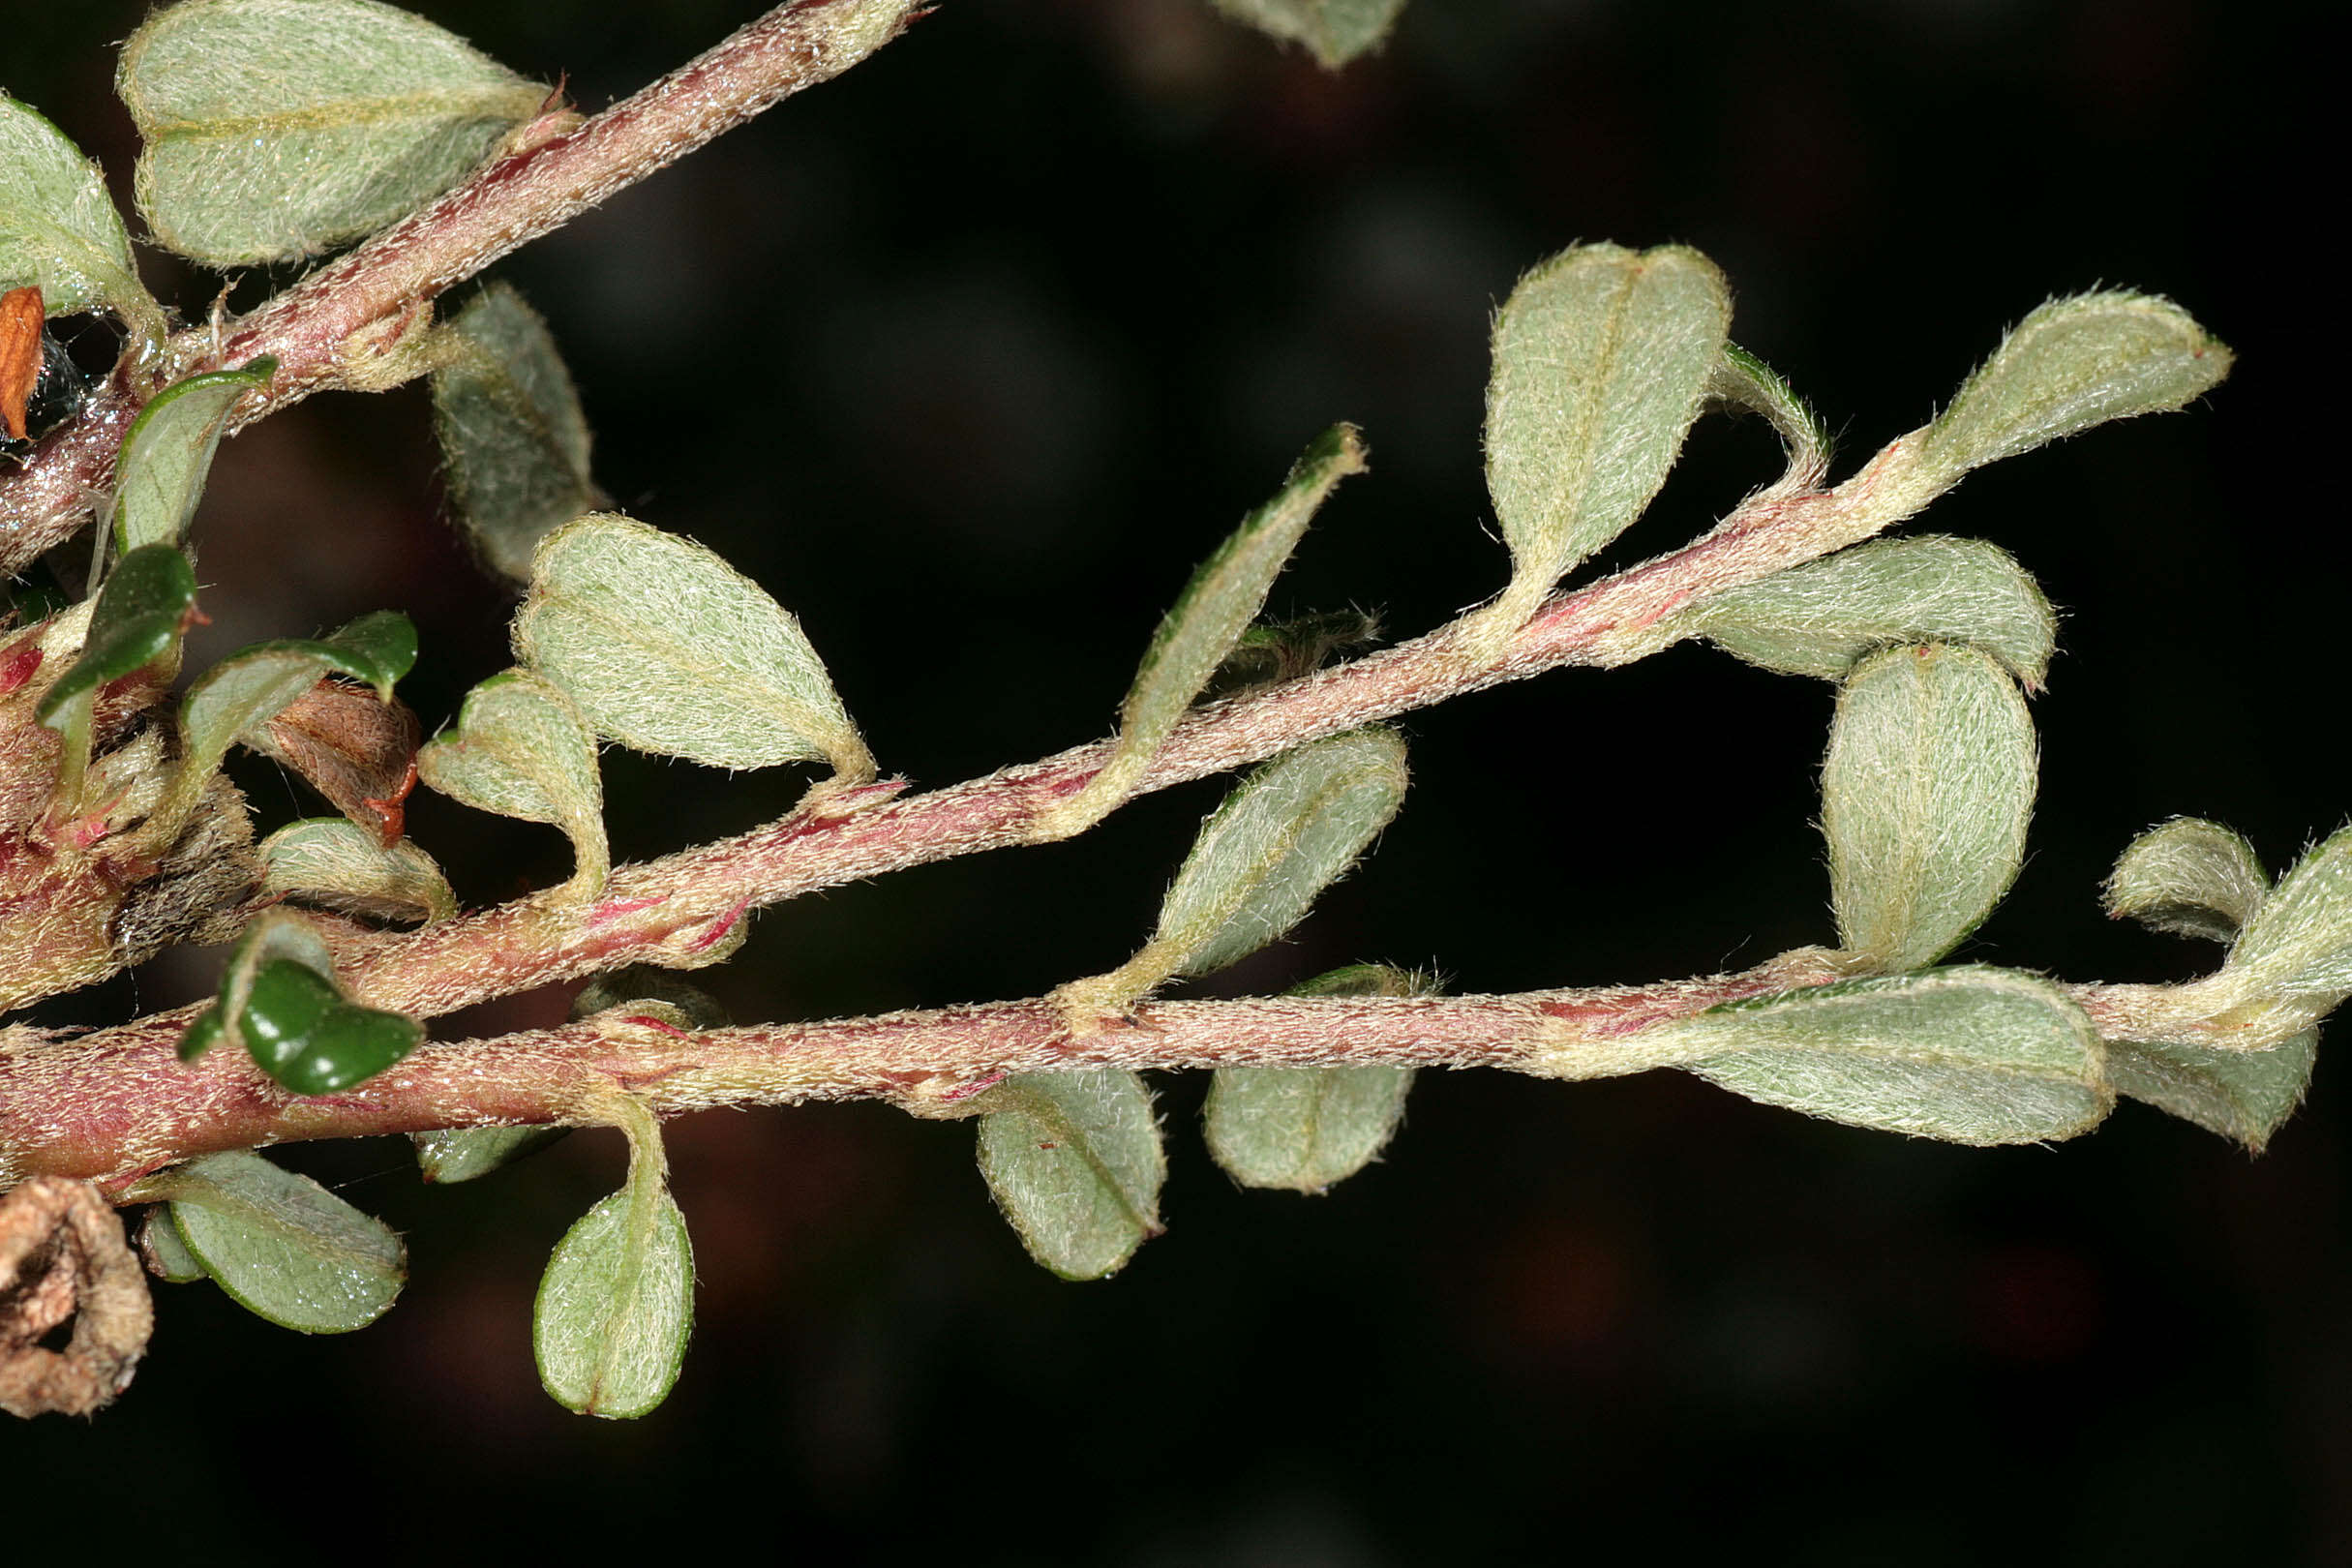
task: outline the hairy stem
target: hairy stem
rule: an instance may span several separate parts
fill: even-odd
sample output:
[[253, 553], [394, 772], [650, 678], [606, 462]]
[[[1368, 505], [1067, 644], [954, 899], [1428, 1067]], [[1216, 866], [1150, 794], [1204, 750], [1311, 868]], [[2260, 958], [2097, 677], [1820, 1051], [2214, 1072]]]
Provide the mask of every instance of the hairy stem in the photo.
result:
[[492, 1124], [604, 1123], [617, 1089], [666, 1115], [717, 1106], [886, 1098], [926, 1114], [954, 1114], [958, 1100], [1006, 1074], [1106, 1066], [1140, 1070], [1387, 1064], [1500, 1068], [1548, 1076], [1597, 1077], [1658, 1065], [1638, 1043], [1644, 1029], [1719, 1004], [1836, 978], [1826, 954], [1806, 950], [1742, 974], [1637, 987], [1424, 999], [1265, 999], [1141, 1004], [1126, 1024], [1075, 1039], [1052, 997], [854, 1019], [683, 1032], [618, 1010], [559, 1029], [424, 1047], [398, 1067], [342, 1094], [302, 1100], [286, 1093], [237, 1052], [222, 1050], [185, 1067], [172, 1054], [188, 1010], [82, 1038], [33, 1043], [29, 1030], [0, 1045], [0, 1187], [41, 1173], [99, 1180], [112, 1193], [157, 1166], [201, 1153], [306, 1139], [349, 1137]]
[[[163, 361], [175, 377], [273, 356], [279, 367], [266, 393], [240, 408], [239, 427], [323, 389], [384, 385], [384, 364], [425, 317], [430, 299], [798, 91], [839, 75], [897, 36], [918, 13], [916, 0], [798, 0], [767, 14], [681, 68], [579, 126], [488, 162], [465, 182], [241, 319], [186, 330], [172, 338]], [[110, 484], [116, 453], [134, 413], [157, 388], [123, 373], [73, 421], [46, 437], [15, 473], [0, 480], [0, 568], [12, 574], [75, 532], [90, 515], [90, 497]]]
[[[718, 951], [749, 909], [950, 857], [1035, 842], [1051, 833], [1051, 809], [1082, 789], [1112, 754], [1105, 740], [932, 793], [901, 799], [897, 782], [862, 787], [738, 837], [615, 871], [603, 901], [585, 909], [542, 894], [389, 941], [353, 959], [347, 980], [370, 1005], [425, 1016], [638, 960], [691, 966], [703, 952]], [[1655, 651], [1685, 636], [1675, 617], [1711, 594], [1856, 541], [1905, 514], [1888, 506], [1882, 478], [1900, 441], [1838, 490], [1756, 498], [1697, 543], [1553, 600], [1490, 656], [1478, 653], [1465, 620], [1350, 664], [1199, 709], [1173, 733], [1143, 774], [1137, 795], [1260, 761], [1309, 741], [1566, 664], [1615, 665]]]

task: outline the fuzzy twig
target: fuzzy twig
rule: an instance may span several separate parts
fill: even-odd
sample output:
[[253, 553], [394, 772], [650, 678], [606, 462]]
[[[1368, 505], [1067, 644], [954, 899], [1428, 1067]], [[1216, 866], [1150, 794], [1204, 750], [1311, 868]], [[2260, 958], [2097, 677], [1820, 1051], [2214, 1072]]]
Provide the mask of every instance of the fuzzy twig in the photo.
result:
[[[323, 389], [383, 385], [388, 366], [404, 363], [397, 351], [427, 321], [432, 298], [798, 91], [839, 75], [898, 35], [919, 12], [916, 0], [798, 0], [767, 14], [694, 60], [588, 120], [541, 139], [526, 135], [454, 189], [240, 319], [176, 334], [160, 360], [176, 377], [270, 356], [279, 362], [269, 389], [239, 408], [240, 427]], [[17, 471], [0, 479], [0, 573], [14, 573], [76, 531], [89, 517], [90, 498], [110, 485], [116, 452], [137, 407], [156, 391], [151, 378], [125, 371], [73, 421], [47, 436]]]

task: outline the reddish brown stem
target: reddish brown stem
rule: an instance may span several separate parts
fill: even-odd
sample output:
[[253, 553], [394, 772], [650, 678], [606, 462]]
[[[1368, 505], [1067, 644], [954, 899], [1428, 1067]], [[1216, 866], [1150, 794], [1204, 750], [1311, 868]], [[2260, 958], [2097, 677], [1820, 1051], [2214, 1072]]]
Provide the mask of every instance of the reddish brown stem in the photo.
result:
[[[267, 394], [239, 409], [242, 426], [317, 391], [366, 380], [368, 369], [351, 355], [388, 325], [402, 329], [420, 321], [423, 303], [796, 92], [838, 75], [897, 35], [917, 13], [915, 0], [803, 0], [771, 11], [688, 64], [574, 129], [493, 160], [453, 190], [217, 334], [209, 324], [175, 335], [162, 361], [177, 376], [272, 355], [279, 365]], [[0, 567], [11, 574], [75, 531], [88, 517], [88, 496], [110, 484], [116, 451], [136, 408], [156, 387], [120, 376], [79, 417], [45, 438], [17, 472], [0, 479]]]
[[961, 1091], [1002, 1074], [1103, 1066], [1137, 1070], [1389, 1064], [1421, 1067], [1486, 1067], [1583, 1077], [1650, 1067], [1634, 1041], [1645, 1029], [1722, 1003], [1836, 978], [1824, 955], [1807, 950], [1738, 975], [1635, 987], [1429, 999], [1276, 999], [1142, 1004], [1128, 1022], [1075, 1038], [1052, 998], [972, 1006], [841, 1021], [681, 1032], [602, 1019], [494, 1040], [427, 1045], [400, 1066], [342, 1095], [299, 1100], [279, 1089], [239, 1053], [223, 1049], [189, 1067], [172, 1056], [187, 1011], [89, 1037], [0, 1049], [0, 1186], [40, 1173], [96, 1179], [114, 1192], [154, 1167], [197, 1154], [304, 1139], [347, 1137], [492, 1124], [594, 1121], [593, 1101], [620, 1088], [667, 1115], [709, 1106], [884, 1098], [930, 1114], [953, 1114]]

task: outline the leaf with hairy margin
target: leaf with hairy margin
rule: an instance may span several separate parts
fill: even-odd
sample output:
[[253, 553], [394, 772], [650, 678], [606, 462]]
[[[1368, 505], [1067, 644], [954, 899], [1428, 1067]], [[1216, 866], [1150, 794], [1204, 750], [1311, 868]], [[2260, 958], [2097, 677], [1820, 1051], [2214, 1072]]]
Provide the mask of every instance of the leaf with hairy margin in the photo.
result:
[[41, 288], [45, 316], [67, 315], [106, 306], [149, 340], [160, 340], [166, 331], [161, 310], [139, 281], [127, 231], [106, 189], [103, 173], [50, 122], [24, 104], [0, 93], [0, 291], [27, 286]]
[[169, 1200], [171, 1220], [186, 1250], [239, 1304], [278, 1325], [307, 1333], [342, 1333], [364, 1327], [390, 1307], [406, 1280], [405, 1249], [391, 1229], [304, 1178], [248, 1151], [204, 1156], [151, 1179], [141, 1192]]
[[[1355, 1173], [1378, 1155], [1397, 1131], [1413, 1076], [1412, 1069], [1393, 1066], [1285, 1069], [1219, 1068], [1215, 1070], [1203, 1116], [1206, 1141], [1219, 1165], [1242, 1186], [1319, 1193]], [[1286, 995], [1297, 997], [1407, 997], [1434, 992], [1413, 974], [1382, 965], [1362, 964], [1334, 971], [1293, 987]]]
[[1891, 972], [1919, 969], [1950, 950], [1981, 922], [2007, 890], [2020, 865], [2035, 787], [2035, 745], [2031, 720], [2013, 680], [1992, 656], [1973, 648], [1929, 645], [1891, 648], [1865, 659], [1842, 686], [1821, 786], [1834, 902], [1843, 949]]
[[1575, 246], [1524, 275], [1495, 318], [1485, 441], [1489, 489], [1514, 559], [1513, 595], [1530, 609], [1566, 572], [1609, 543], [1640, 515], [1663, 484], [1718, 366], [1730, 315], [1729, 289], [1716, 266], [1695, 251], [1674, 245], [1638, 253], [1611, 244]]
[[1304, 45], [1325, 69], [1335, 71], [1381, 45], [1403, 7], [1404, 0], [1213, 0], [1218, 11], [1277, 40]]
[[298, 1096], [318, 1096], [353, 1087], [400, 1063], [424, 1040], [424, 1027], [417, 1019], [347, 1002], [328, 973], [291, 958], [264, 962], [254, 974], [237, 1022], [253, 1058], [279, 1083]]
[[518, 669], [484, 680], [467, 695], [456, 729], [429, 742], [417, 754], [418, 770], [425, 784], [479, 810], [559, 827], [572, 841], [576, 855], [575, 891], [591, 897], [602, 889], [610, 865], [594, 736], [561, 689], [537, 676]]
[[2232, 943], [2270, 892], [2270, 880], [2251, 845], [2241, 835], [2219, 824], [2201, 819], [2178, 817], [2140, 835], [2123, 853], [2104, 886], [2102, 902], [2109, 918], [2134, 920], [2157, 931]]
[[237, 403], [249, 393], [267, 388], [277, 361], [264, 357], [234, 371], [214, 372], [183, 378], [153, 398], [133, 421], [118, 457], [111, 530], [116, 550], [125, 554], [145, 544], [180, 545], [199, 502], [217, 448]]
[[2274, 996], [2325, 1000], [2352, 993], [2352, 829], [2341, 829], [2305, 856], [2250, 916], [2219, 976], [2241, 997], [2251, 1000]]
[[1156, 943], [1179, 960], [1172, 973], [1200, 976], [1226, 967], [1282, 936], [1302, 919], [1326, 887], [1346, 871], [1400, 807], [1407, 781], [1404, 741], [1391, 729], [1372, 727], [1315, 741], [1283, 754], [1251, 772], [1206, 823], [1163, 904]]
[[193, 0], [156, 11], [123, 46], [116, 86], [145, 143], [136, 169], [137, 200], [158, 242], [209, 266], [228, 266], [312, 255], [385, 226], [463, 178], [513, 128], [537, 113], [549, 95], [419, 15], [370, 0]]
[[701, 545], [616, 514], [591, 514], [556, 530], [539, 546], [529, 590], [513, 625], [517, 655], [566, 692], [597, 733], [634, 748], [727, 768], [766, 767], [802, 760], [829, 760], [845, 782], [871, 779], [873, 763], [798, 620], [758, 587]]
[[1757, 356], [1727, 341], [1705, 386], [1708, 399], [1727, 407], [1750, 411], [1765, 418], [1781, 440], [1789, 465], [1782, 480], [1772, 487], [1773, 492], [1818, 485], [1825, 472], [1832, 445], [1828, 429], [1814, 409], [1795, 394], [1787, 381]]
[[1104, 1278], [1122, 1268], [1141, 1242], [1161, 1230], [1157, 1199], [1165, 1175], [1165, 1159], [1149, 1091], [1133, 1071], [1101, 1069], [1017, 1076], [987, 1092], [979, 1131], [979, 1165], [997, 1202], [1034, 1261], [1071, 1281]]
[[2055, 646], [2056, 617], [2034, 580], [2005, 553], [1986, 541], [1927, 535], [1868, 542], [1714, 595], [1689, 618], [1689, 628], [1746, 662], [1778, 672], [1842, 680], [1866, 654], [1889, 645], [1934, 642], [1965, 644], [1994, 654], [2030, 691], [2041, 688]]
[[454, 317], [441, 331], [451, 356], [431, 377], [436, 422], [454, 510], [476, 553], [490, 569], [522, 583], [529, 579], [535, 548], [548, 533], [604, 502], [590, 472], [591, 436], [574, 384], [546, 324], [511, 286], [494, 283]]
[[2110, 1040], [2105, 1042], [2108, 1080], [2121, 1093], [2239, 1142], [2257, 1155], [2302, 1101], [2315, 1063], [2318, 1030], [2312, 1027], [2264, 1050], [2226, 1049], [2169, 1042]]
[[2104, 422], [2180, 408], [2223, 379], [2232, 365], [2231, 350], [2209, 336], [2184, 310], [2160, 297], [2110, 290], [2052, 301], [2030, 313], [1963, 386], [1949, 407], [1918, 437], [1915, 461], [1948, 483], [1974, 467], [2028, 451]]
[[572, 1130], [567, 1127], [527, 1126], [491, 1126], [411, 1133], [422, 1180], [430, 1184], [448, 1185], [473, 1180], [525, 1159], [562, 1139]]
[[315, 925], [299, 914], [281, 908], [264, 910], [241, 931], [224, 968], [219, 1003], [196, 1018], [178, 1045], [178, 1056], [182, 1062], [194, 1062], [219, 1042], [246, 1049], [245, 1038], [236, 1026], [243, 1015], [254, 978], [266, 963], [289, 959], [330, 976], [335, 968], [332, 951]]
[[1312, 520], [1341, 479], [1365, 470], [1366, 461], [1358, 430], [1342, 423], [1326, 430], [1297, 461], [1275, 497], [1251, 513], [1196, 571], [1158, 627], [1122, 707], [1120, 730], [1110, 756], [1082, 791], [1059, 808], [1056, 815], [1072, 829], [1092, 821], [1129, 795], [1165, 740], [1245, 635]]
[[576, 1412], [616, 1419], [634, 1419], [657, 1407], [677, 1380], [692, 1324], [693, 1260], [685, 1221], [668, 1189], [658, 1128], [644, 1106], [632, 1101], [618, 1107], [632, 1150], [625, 1188], [598, 1203], [563, 1236], [550, 1258], [534, 1304], [533, 1347], [543, 1385], [558, 1402]]
[[271, 834], [257, 847], [265, 891], [293, 896], [337, 912], [408, 923], [427, 923], [454, 916], [458, 901], [440, 868], [421, 848], [405, 838], [385, 847], [376, 834], [344, 818], [304, 818]]
[[1651, 1044], [1689, 1053], [1688, 1070], [1747, 1098], [1850, 1125], [1980, 1146], [2071, 1137], [2099, 1122], [2113, 1105], [2101, 1043], [2085, 1014], [2059, 986], [2030, 974], [1987, 967], [1960, 966], [1814, 987], [1720, 1007], [1644, 1033]]

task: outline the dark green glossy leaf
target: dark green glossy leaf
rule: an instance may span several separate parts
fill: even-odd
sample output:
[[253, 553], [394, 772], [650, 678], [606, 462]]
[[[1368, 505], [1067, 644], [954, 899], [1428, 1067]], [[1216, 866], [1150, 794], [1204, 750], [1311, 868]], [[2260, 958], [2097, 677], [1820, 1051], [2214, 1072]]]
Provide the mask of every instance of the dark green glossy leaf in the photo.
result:
[[251, 981], [239, 1025], [249, 1050], [264, 1070], [296, 1095], [315, 1096], [348, 1088], [400, 1062], [423, 1040], [423, 1025], [402, 1014], [360, 1007], [344, 1001], [332, 981], [311, 967], [291, 959], [275, 959], [260, 966]]
[[98, 598], [81, 653], [42, 698], [37, 714], [45, 724], [53, 721], [67, 703], [108, 681], [129, 676], [175, 649], [196, 600], [196, 582], [190, 562], [179, 550], [167, 544], [151, 544], [127, 553], [106, 579]]

